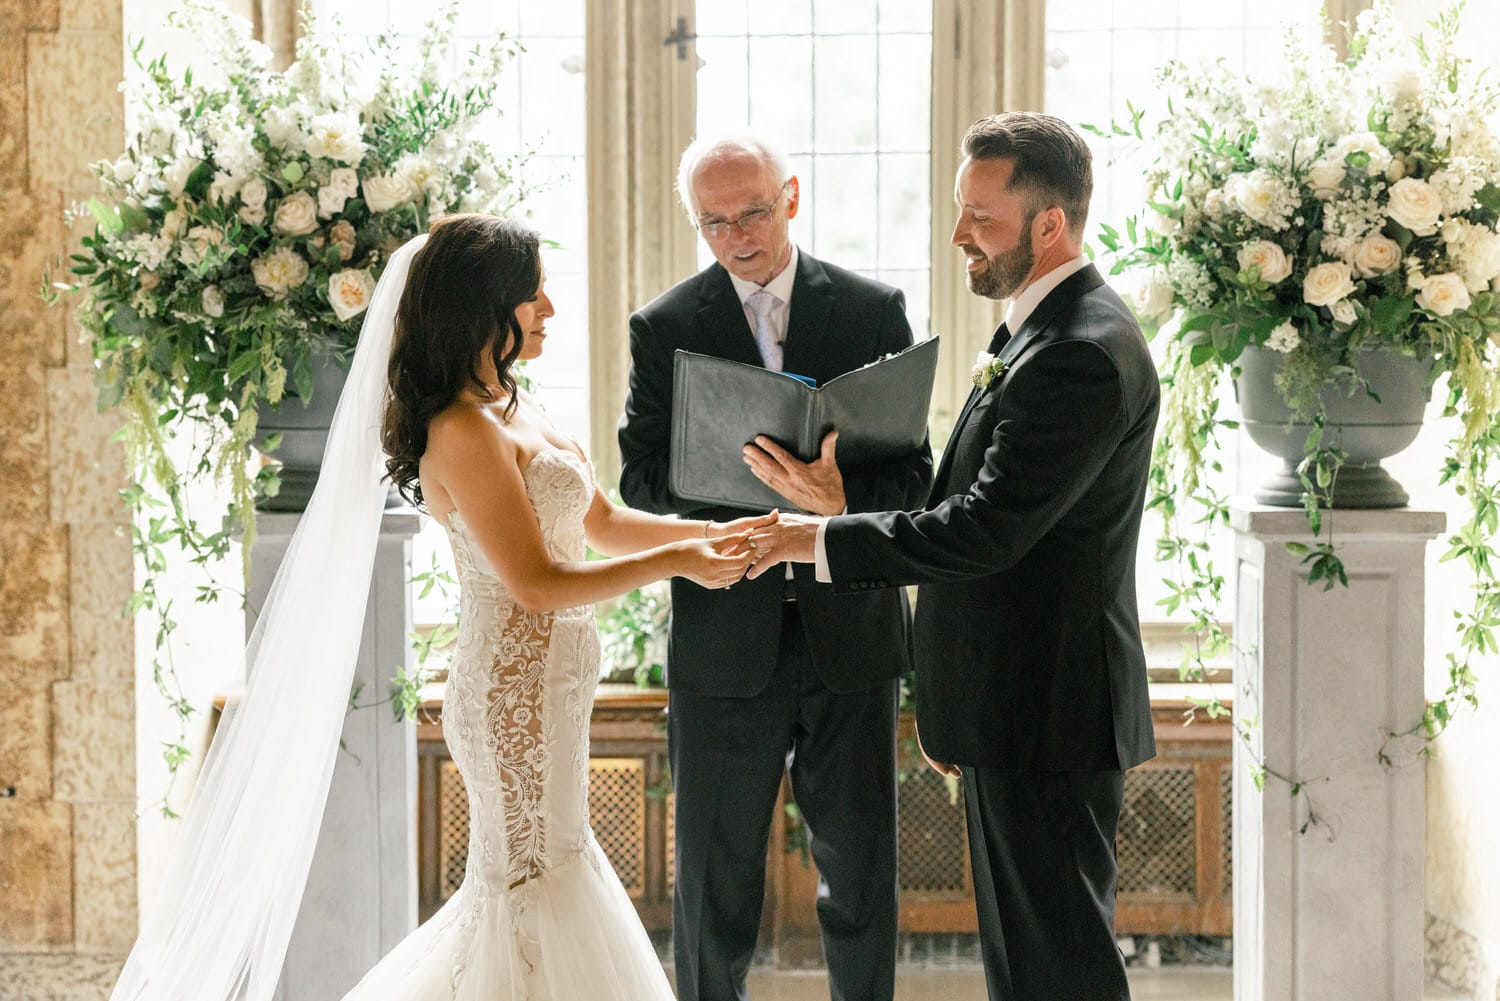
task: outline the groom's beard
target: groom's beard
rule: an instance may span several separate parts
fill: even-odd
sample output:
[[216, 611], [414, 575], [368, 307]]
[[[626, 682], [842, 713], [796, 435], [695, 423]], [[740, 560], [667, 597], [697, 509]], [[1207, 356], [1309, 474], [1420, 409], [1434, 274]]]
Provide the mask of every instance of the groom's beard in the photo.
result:
[[[987, 267], [980, 271], [968, 272], [966, 276], [969, 290], [977, 295], [992, 299], [1010, 299], [1022, 285], [1030, 273], [1034, 264], [1034, 256], [1028, 236], [1030, 231], [1030, 218], [1027, 219], [1016, 247], [993, 258], [989, 258]], [[971, 248], [963, 248], [966, 252]]]

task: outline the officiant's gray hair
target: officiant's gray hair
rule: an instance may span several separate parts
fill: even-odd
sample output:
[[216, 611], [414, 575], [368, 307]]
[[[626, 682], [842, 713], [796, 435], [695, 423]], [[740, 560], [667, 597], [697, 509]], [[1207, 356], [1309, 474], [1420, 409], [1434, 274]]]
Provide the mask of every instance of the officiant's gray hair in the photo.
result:
[[788, 157], [778, 146], [761, 137], [745, 131], [697, 137], [685, 150], [680, 160], [677, 181], [677, 188], [680, 199], [691, 221], [696, 224], [698, 220], [698, 209], [692, 183], [693, 176], [703, 163], [716, 159], [725, 159], [749, 154], [761, 160], [771, 174], [775, 175], [773, 184], [783, 184], [793, 176]]
[[1011, 159], [1014, 163], [1009, 189], [1026, 192], [1033, 200], [1033, 209], [1038, 210], [1054, 205], [1064, 210], [1070, 232], [1081, 237], [1086, 222], [1093, 184], [1091, 151], [1080, 135], [1064, 121], [1053, 116], [1029, 112], [1009, 112], [983, 118], [971, 125], [961, 145], [964, 155], [977, 160]]

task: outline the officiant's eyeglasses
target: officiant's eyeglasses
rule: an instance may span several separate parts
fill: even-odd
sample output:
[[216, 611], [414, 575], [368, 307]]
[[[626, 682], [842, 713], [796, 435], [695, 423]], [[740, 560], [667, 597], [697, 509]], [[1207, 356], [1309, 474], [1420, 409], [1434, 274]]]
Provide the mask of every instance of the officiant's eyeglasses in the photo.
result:
[[735, 219], [709, 222], [695, 222], [695, 226], [708, 240], [717, 240], [729, 236], [736, 226], [746, 237], [760, 235], [768, 228], [773, 219], [775, 208], [785, 194], [791, 180], [787, 180], [769, 206], [744, 213]]

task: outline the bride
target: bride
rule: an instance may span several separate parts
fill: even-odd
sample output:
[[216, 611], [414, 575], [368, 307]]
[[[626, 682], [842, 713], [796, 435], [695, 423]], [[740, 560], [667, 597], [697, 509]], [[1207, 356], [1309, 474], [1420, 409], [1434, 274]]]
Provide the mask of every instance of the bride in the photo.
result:
[[[732, 585], [752, 562], [745, 537], [776, 515], [722, 524], [669, 519], [616, 507], [600, 491], [586, 457], [517, 385], [511, 366], [541, 354], [553, 306], [545, 293], [538, 235], [520, 222], [464, 214], [447, 218], [393, 256], [369, 306], [351, 373], [335, 417], [322, 474], [247, 649], [250, 683], [235, 715], [216, 737], [158, 899], [112, 996], [115, 1001], [265, 1001], [274, 990], [313, 849], [353, 667], [383, 493], [380, 466], [407, 499], [425, 507], [447, 530], [460, 582], [461, 627], [445, 693], [444, 731], [469, 795], [471, 834], [465, 882], [444, 907], [382, 960], [347, 996], [345, 1001], [652, 1001], [673, 996], [649, 939], [588, 826], [588, 731], [600, 653], [591, 604], [674, 574], [715, 589]], [[584, 543], [614, 558], [586, 561]]]

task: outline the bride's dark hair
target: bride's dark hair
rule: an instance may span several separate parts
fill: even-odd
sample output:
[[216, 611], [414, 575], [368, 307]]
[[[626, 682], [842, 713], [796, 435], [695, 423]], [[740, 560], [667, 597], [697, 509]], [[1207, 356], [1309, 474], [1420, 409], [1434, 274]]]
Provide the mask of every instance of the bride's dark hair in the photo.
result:
[[525, 341], [515, 317], [515, 309], [536, 294], [541, 278], [539, 234], [521, 221], [468, 214], [450, 216], [432, 226], [426, 243], [412, 259], [406, 285], [398, 306], [388, 372], [388, 395], [381, 429], [388, 477], [406, 500], [419, 505], [423, 500], [418, 477], [419, 462], [426, 449], [429, 423], [468, 387], [495, 398], [479, 377], [480, 355], [488, 349], [499, 377], [501, 396], [508, 397], [507, 418], [516, 406], [516, 381], [510, 371]]

